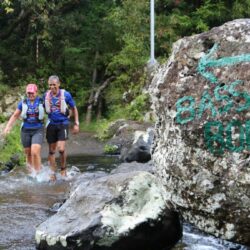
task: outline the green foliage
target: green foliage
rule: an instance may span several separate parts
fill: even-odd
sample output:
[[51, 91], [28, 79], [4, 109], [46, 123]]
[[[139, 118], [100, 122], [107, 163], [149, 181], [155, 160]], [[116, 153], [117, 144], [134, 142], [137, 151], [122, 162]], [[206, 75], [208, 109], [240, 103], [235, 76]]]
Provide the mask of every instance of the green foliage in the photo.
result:
[[131, 103], [127, 104], [122, 104], [112, 105], [111, 104], [108, 118], [109, 116], [109, 121], [112, 121], [123, 118], [134, 120], [142, 121], [146, 112], [149, 110], [150, 103], [149, 100], [149, 96], [146, 94], [141, 94], [136, 97]]
[[105, 120], [92, 120], [90, 124], [86, 124], [84, 121], [80, 122], [80, 130], [83, 131], [94, 132], [102, 130], [102, 128], [101, 130], [102, 125], [100, 125], [105, 123]]
[[111, 122], [116, 120], [119, 119], [123, 118], [128, 119], [128, 108], [127, 110], [128, 105], [118, 104], [114, 104], [116, 105], [110, 105], [110, 109], [108, 115], [108, 121], [110, 121]]
[[232, 13], [232, 17], [235, 18], [249, 18], [250, 8], [250, 1], [248, 0], [235, 0], [237, 1], [233, 1]]
[[[110, 75], [116, 77], [101, 95], [104, 101], [104, 117], [109, 120], [122, 117], [141, 120], [147, 105], [142, 109], [144, 100], [140, 95], [146, 83], [144, 68], [149, 58], [150, 50], [149, 46], [150, 34], [150, 1], [140, 0], [127, 0], [119, 1], [101, 0], [81, 1], [63, 0], [59, 1], [55, 0], [3, 0], [0, 4], [0, 91], [2, 95], [6, 93], [6, 87], [23, 87], [28, 81], [34, 81], [39, 85], [40, 93], [46, 90], [48, 77], [53, 74], [58, 74], [62, 82], [62, 87], [70, 91], [77, 102], [81, 116], [86, 110], [89, 96], [93, 89], [97, 89]], [[235, 1], [221, 0], [155, 0], [156, 19], [155, 40], [156, 45], [155, 51], [158, 62], [164, 62], [168, 58], [173, 42], [182, 37], [206, 31], [227, 21], [237, 18], [244, 18], [250, 15], [250, 0]], [[131, 104], [122, 100], [122, 95], [128, 91], [131, 95]]]
[[[7, 119], [6, 117], [1, 114], [0, 115], [0, 123], [4, 123]], [[1, 91], [1, 90], [0, 89], [0, 91]]]
[[135, 120], [143, 121], [145, 114], [149, 109], [150, 103], [150, 99], [149, 95], [145, 94], [140, 94], [142, 95], [138, 95], [131, 103], [128, 107], [128, 115], [130, 119]]
[[76, 90], [75, 97], [76, 95], [75, 100], [76, 102], [78, 107], [83, 107], [87, 102], [90, 94], [90, 90], [87, 88], [81, 87], [83, 88], [79, 88], [77, 92]]
[[108, 132], [108, 129], [110, 125], [111, 121], [111, 118], [110, 120], [104, 119], [100, 119], [98, 120], [94, 120], [89, 124], [87, 124], [83, 121], [84, 122], [80, 122], [80, 129], [81, 131], [92, 132], [96, 133], [97, 138], [102, 141], [104, 141], [109, 138], [110, 138], [110, 136]]
[[0, 84], [0, 95], [3, 96], [8, 92], [8, 86], [4, 85], [5, 84]]
[[144, 66], [146, 61], [147, 61], [147, 52], [148, 52], [145, 47], [143, 41], [142, 41], [138, 38], [132, 36], [132, 35], [128, 34], [124, 36], [124, 46], [120, 53], [114, 56], [111, 62], [108, 66], [107, 70], [110, 72], [114, 72], [118, 77], [121, 73], [125, 71], [127, 74], [127, 77], [131, 77], [128, 73], [133, 73], [138, 67], [142, 67]]
[[117, 154], [118, 150], [118, 146], [117, 145], [113, 145], [107, 144], [104, 146], [104, 153], [107, 154], [111, 154], [109, 155], [116, 154]]
[[13, 12], [14, 10], [12, 7], [12, 5], [11, 0], [3, 0], [0, 4], [0, 10], [2, 6], [7, 14], [8, 14]]
[[15, 125], [17, 126], [14, 126], [11, 132], [6, 136], [4, 144], [1, 149], [0, 154], [0, 161], [4, 162], [8, 161], [11, 157], [11, 156], [15, 154], [19, 154], [21, 156], [21, 160], [24, 164], [25, 159], [22, 146], [20, 142], [21, 141], [20, 136], [20, 125]]
[[224, 1], [218, 1], [214, 3], [210, 0], [206, 0], [204, 4], [194, 12], [194, 22], [196, 30], [202, 32], [207, 31], [209, 30], [211, 26], [216, 26], [216, 25], [221, 23], [226, 20], [227, 16], [227, 10], [223, 2]]

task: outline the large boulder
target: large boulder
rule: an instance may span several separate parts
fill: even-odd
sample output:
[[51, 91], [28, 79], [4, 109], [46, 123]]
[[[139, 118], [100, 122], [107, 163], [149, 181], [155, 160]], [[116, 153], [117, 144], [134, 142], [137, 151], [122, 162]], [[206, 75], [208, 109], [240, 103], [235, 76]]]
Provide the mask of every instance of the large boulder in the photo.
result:
[[139, 171], [134, 172], [115, 174], [104, 176], [100, 173], [91, 179], [89, 175], [85, 178], [81, 178], [82, 183], [73, 189], [68, 200], [61, 206], [56, 214], [38, 226], [36, 230], [36, 240], [38, 249], [74, 249], [97, 250], [141, 250], [162, 249], [171, 246], [176, 243], [181, 236], [182, 230], [178, 216], [178, 214], [171, 209], [166, 201], [167, 195], [163, 187], [153, 175], [147, 172]]
[[111, 171], [111, 174], [124, 173], [126, 173], [136, 171], [144, 171], [149, 172], [153, 174], [153, 164], [151, 160], [150, 162], [146, 163], [140, 163], [136, 162], [128, 163], [123, 163], [118, 166], [118, 167]]
[[[130, 150], [132, 146], [138, 139], [138, 134], [143, 135], [142, 138], [146, 137], [150, 135], [151, 137], [151, 133], [147, 132], [148, 129], [152, 129], [153, 124], [148, 122], [141, 122], [129, 120], [118, 120], [112, 123], [111, 123], [109, 127], [106, 132], [106, 137], [109, 138], [106, 142], [106, 144], [110, 147], [115, 149], [115, 154], [121, 154], [121, 157], [123, 161], [124, 159], [124, 155]], [[149, 144], [149, 139], [147, 139], [148, 141], [145, 141], [144, 144]], [[145, 133], [148, 134], [144, 136]]]
[[155, 140], [153, 148], [153, 160], [156, 167], [155, 172], [165, 185], [167, 191], [171, 193], [171, 200], [181, 212], [185, 220], [189, 221], [205, 231], [219, 237], [244, 244], [250, 245], [250, 164], [250, 80], [249, 76], [250, 60], [250, 19], [242, 19], [229, 22], [219, 27], [214, 28], [208, 32], [181, 39], [174, 44], [172, 54], [167, 63], [160, 68], [153, 79], [150, 89], [157, 119]]
[[151, 160], [151, 147], [153, 142], [154, 134], [154, 130], [151, 128], [149, 128], [145, 131], [135, 131], [134, 136], [134, 140], [132, 144], [129, 148], [124, 148], [121, 152], [121, 157], [120, 155], [121, 160], [126, 162], [130, 162], [137, 161], [135, 162], [145, 163]]

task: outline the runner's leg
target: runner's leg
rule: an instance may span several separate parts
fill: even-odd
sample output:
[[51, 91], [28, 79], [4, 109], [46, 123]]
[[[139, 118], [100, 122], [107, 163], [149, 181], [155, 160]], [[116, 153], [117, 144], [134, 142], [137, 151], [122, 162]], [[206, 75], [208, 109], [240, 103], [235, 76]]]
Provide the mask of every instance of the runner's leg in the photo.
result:
[[61, 124], [59, 128], [58, 135], [58, 143], [57, 145], [60, 156], [60, 160], [61, 174], [63, 176], [67, 176], [66, 167], [66, 156], [67, 158], [66, 151], [66, 141], [68, 138], [68, 125], [64, 124]]
[[31, 153], [31, 149], [30, 147], [26, 147], [25, 146], [24, 151], [26, 158], [26, 165], [29, 172], [31, 172], [32, 168], [32, 160]]
[[50, 175], [50, 179], [53, 181], [57, 179], [56, 178], [55, 173], [57, 168], [56, 163], [55, 155], [57, 144], [58, 143], [51, 143], [53, 144], [49, 144], [49, 153], [48, 160], [50, 167], [51, 171], [53, 172], [51, 176]]
[[55, 176], [56, 168], [56, 161], [55, 156], [57, 144], [58, 139], [57, 138], [57, 126], [49, 124], [47, 127], [46, 134], [47, 141], [49, 146], [49, 151], [48, 160], [51, 171], [53, 172], [50, 177], [51, 180], [54, 181], [56, 180], [56, 174]]
[[32, 164], [31, 149], [31, 133], [27, 130], [23, 128], [21, 130], [21, 140], [24, 150], [24, 151], [26, 158], [26, 165], [29, 172], [31, 172], [32, 168]]
[[32, 165], [34, 169], [38, 172], [41, 170], [41, 146], [43, 142], [44, 132], [43, 128], [36, 130], [32, 136], [31, 154], [32, 158]]
[[32, 165], [36, 171], [37, 172], [39, 172], [41, 169], [41, 145], [39, 144], [32, 144], [31, 148], [32, 164]]
[[60, 156], [61, 170], [61, 174], [62, 176], [66, 176], [67, 175], [66, 170], [66, 153], [65, 149], [66, 141], [58, 141], [57, 145]]

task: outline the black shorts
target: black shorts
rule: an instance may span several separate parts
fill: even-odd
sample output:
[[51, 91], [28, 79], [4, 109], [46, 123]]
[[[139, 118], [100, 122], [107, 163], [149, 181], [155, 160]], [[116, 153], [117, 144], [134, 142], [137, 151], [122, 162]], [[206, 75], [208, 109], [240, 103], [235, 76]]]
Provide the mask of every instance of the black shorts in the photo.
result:
[[46, 134], [46, 138], [48, 143], [50, 144], [55, 143], [59, 141], [64, 141], [68, 139], [68, 135], [69, 125], [61, 124], [49, 124], [47, 127]]
[[21, 130], [21, 141], [24, 148], [30, 148], [32, 144], [37, 144], [41, 145], [43, 143], [44, 133], [44, 128], [35, 129], [31, 129], [23, 128]]

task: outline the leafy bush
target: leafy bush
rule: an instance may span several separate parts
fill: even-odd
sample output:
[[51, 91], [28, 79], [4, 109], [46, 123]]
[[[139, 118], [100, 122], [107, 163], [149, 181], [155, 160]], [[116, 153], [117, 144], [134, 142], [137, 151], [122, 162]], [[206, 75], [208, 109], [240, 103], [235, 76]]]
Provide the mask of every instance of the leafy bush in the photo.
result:
[[7, 93], [8, 89], [8, 86], [3, 84], [0, 84], [0, 92], [1, 96], [3, 96]]
[[118, 147], [119, 146], [115, 145], [106, 144], [104, 147], [104, 153], [107, 154], [117, 154], [118, 152]]
[[4, 123], [7, 119], [6, 117], [1, 114], [0, 115], [0, 123]]
[[142, 95], [137, 96], [131, 103], [128, 108], [128, 112], [129, 116], [130, 119], [142, 121], [146, 112], [149, 110], [150, 103], [149, 100], [149, 95], [145, 94], [140, 94]]
[[20, 136], [20, 125], [15, 125], [12, 130], [6, 137], [3, 145], [0, 152], [0, 161], [6, 162], [7, 161], [15, 154], [19, 154], [21, 159], [21, 161], [24, 165], [25, 159], [25, 157], [23, 152], [23, 148], [20, 141], [21, 141]]

